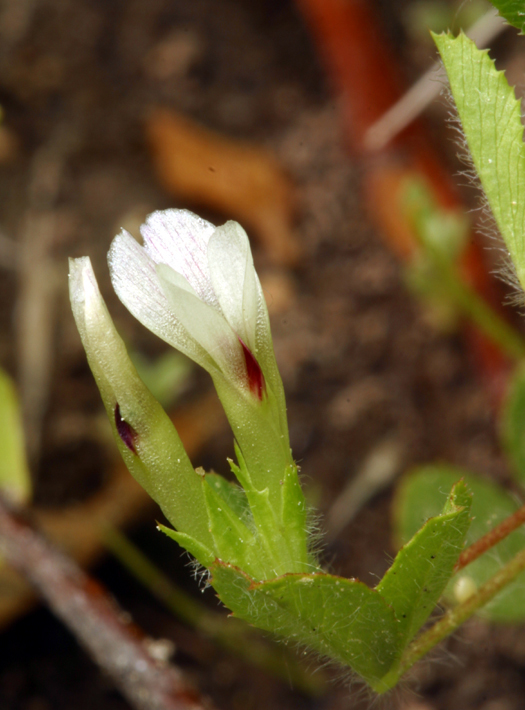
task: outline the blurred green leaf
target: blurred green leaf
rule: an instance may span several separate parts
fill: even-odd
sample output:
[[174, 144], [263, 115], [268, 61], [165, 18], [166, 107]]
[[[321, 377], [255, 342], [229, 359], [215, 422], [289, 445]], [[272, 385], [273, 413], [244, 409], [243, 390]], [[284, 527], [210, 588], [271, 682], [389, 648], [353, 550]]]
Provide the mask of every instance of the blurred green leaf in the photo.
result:
[[193, 363], [186, 357], [171, 348], [152, 361], [139, 352], [130, 352], [130, 357], [140, 377], [155, 398], [165, 408], [172, 407], [180, 395], [193, 369]]
[[0, 370], [0, 487], [3, 493], [13, 500], [19, 503], [24, 503], [28, 501], [31, 495], [31, 481], [25, 454], [23, 432], [18, 399], [14, 386], [10, 378], [4, 371]]
[[405, 646], [423, 625], [435, 607], [452, 575], [453, 568], [463, 548], [465, 539], [470, 523], [471, 496], [463, 482], [458, 482], [453, 488], [446, 500], [442, 513], [428, 520], [424, 525], [398, 553], [392, 565], [376, 588], [387, 602], [392, 606], [398, 619], [400, 631]]
[[512, 471], [520, 485], [525, 486], [525, 365], [518, 366], [508, 384], [506, 398], [503, 405], [501, 416], [501, 439], [507, 454], [513, 465]]
[[[394, 506], [394, 529], [398, 542], [402, 544], [411, 538], [425, 520], [438, 514], [450, 488], [455, 482], [462, 478], [472, 493], [472, 503], [471, 514], [473, 519], [467, 537], [467, 546], [473, 543], [518, 509], [519, 505], [511, 494], [496, 484], [452, 466], [436, 464], [418, 468], [409, 473], [402, 482], [397, 493]], [[497, 572], [520, 551], [525, 548], [525, 531], [522, 527], [514, 532], [456, 575], [446, 589], [446, 598], [451, 603], [462, 601]], [[525, 619], [525, 573], [521, 573], [518, 578], [490, 602], [479, 614], [493, 621], [514, 622]]]
[[436, 203], [424, 181], [409, 179], [406, 183], [402, 196], [402, 206], [415, 231], [421, 245], [406, 272], [408, 286], [430, 306], [430, 313], [441, 327], [449, 328], [454, 325], [458, 315], [462, 314], [479, 327], [491, 340], [512, 357], [522, 361], [525, 357], [525, 342], [520, 333], [507, 323], [465, 280], [458, 263], [466, 246], [469, 234], [469, 221], [455, 210], [445, 210]]
[[461, 28], [467, 29], [483, 16], [490, 8], [490, 4], [484, 0], [470, 0], [466, 3], [452, 4], [444, 0], [417, 0], [409, 4], [403, 12], [404, 23], [413, 39], [419, 42], [430, 42], [429, 29], [435, 32], [441, 32], [450, 29], [455, 32]]
[[521, 34], [524, 34], [525, 22], [525, 6], [523, 0], [491, 0], [492, 4], [496, 7], [500, 15], [506, 19], [508, 23], [520, 30]]
[[435, 254], [450, 262], [456, 262], [464, 251], [470, 234], [470, 222], [467, 216], [456, 209], [450, 208], [446, 209], [437, 202], [430, 186], [422, 179], [408, 178], [405, 183], [401, 197], [404, 210], [408, 215], [424, 250], [430, 252], [428, 256], [432, 262]]

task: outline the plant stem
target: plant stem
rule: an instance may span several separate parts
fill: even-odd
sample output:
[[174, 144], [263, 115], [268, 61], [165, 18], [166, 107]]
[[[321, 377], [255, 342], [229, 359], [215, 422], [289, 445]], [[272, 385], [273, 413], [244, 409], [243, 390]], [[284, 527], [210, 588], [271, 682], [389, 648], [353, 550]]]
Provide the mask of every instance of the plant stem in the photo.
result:
[[474, 594], [467, 600], [449, 611], [434, 625], [410, 644], [397, 667], [391, 670], [382, 680], [381, 693], [395, 686], [401, 676], [443, 639], [452, 633], [478, 610], [485, 605], [498, 593], [515, 579], [517, 575], [525, 569], [525, 550], [522, 550], [496, 574], [490, 579]]
[[519, 527], [525, 522], [525, 504], [511, 515], [461, 553], [461, 554], [454, 568], [455, 573], [466, 567], [491, 548], [493, 547]]
[[311, 675], [289, 654], [283, 649], [276, 646], [271, 646], [245, 624], [237, 619], [227, 618], [220, 614], [210, 611], [178, 587], [165, 575], [123, 534], [117, 528], [104, 526], [104, 542], [106, 546], [129, 572], [136, 578], [162, 603], [178, 618], [200, 632], [221, 647], [249, 662], [286, 681], [291, 681], [295, 687], [312, 696], [319, 696], [324, 690], [325, 682], [321, 674]]

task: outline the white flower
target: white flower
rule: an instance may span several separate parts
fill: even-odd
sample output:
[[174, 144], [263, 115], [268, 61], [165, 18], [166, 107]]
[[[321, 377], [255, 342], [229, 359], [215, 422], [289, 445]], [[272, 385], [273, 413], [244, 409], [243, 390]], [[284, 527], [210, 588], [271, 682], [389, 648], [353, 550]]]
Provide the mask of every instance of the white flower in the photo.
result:
[[239, 224], [230, 221], [218, 228], [187, 210], [166, 210], [151, 214], [141, 229], [144, 245], [140, 245], [131, 235], [124, 231], [114, 239], [109, 254], [109, 263], [113, 285], [119, 298], [135, 317], [151, 331], [208, 370], [212, 376], [222, 375], [237, 388], [263, 399], [265, 391], [265, 362], [269, 365], [270, 380], [274, 379], [273, 353], [267, 309], [259, 280], [254, 268], [248, 237]]

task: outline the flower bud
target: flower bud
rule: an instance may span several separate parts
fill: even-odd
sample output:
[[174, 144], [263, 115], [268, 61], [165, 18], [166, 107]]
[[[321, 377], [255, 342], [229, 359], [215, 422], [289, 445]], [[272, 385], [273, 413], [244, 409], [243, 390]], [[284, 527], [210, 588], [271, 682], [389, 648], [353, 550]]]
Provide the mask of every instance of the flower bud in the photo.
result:
[[70, 259], [70, 297], [74, 316], [90, 366], [100, 391], [120, 451], [130, 471], [139, 483], [160, 506], [166, 516], [178, 531], [192, 537], [204, 546], [213, 549], [201, 478], [194, 470], [177, 433], [168, 416], [143, 383], [129, 357], [124, 344], [117, 332], [99, 291], [89, 258]]

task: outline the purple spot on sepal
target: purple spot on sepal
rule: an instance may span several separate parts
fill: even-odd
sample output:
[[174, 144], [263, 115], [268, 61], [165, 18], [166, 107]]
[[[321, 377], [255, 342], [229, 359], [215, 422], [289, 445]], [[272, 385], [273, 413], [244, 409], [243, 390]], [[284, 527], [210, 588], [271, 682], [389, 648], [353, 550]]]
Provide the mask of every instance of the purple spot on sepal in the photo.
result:
[[129, 450], [136, 454], [135, 440], [137, 435], [135, 431], [121, 416], [119, 404], [117, 402], [115, 409], [115, 422], [117, 431], [121, 439]]
[[260, 366], [255, 357], [240, 338], [238, 339], [242, 346], [245, 359], [249, 388], [252, 393], [261, 401], [266, 392], [265, 380]]

